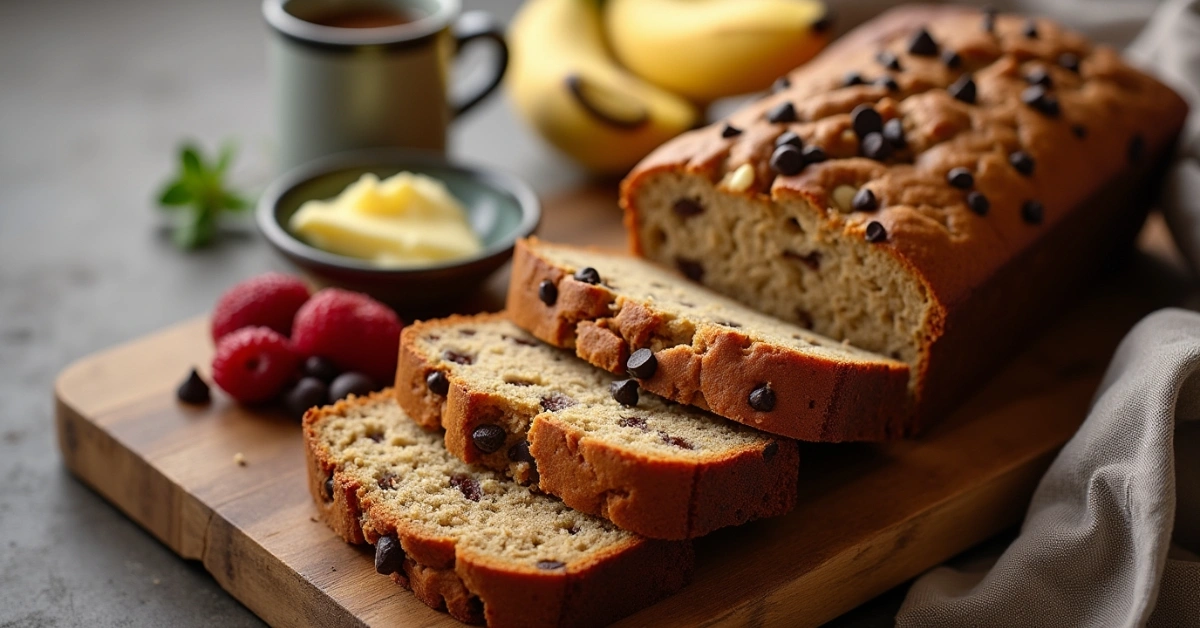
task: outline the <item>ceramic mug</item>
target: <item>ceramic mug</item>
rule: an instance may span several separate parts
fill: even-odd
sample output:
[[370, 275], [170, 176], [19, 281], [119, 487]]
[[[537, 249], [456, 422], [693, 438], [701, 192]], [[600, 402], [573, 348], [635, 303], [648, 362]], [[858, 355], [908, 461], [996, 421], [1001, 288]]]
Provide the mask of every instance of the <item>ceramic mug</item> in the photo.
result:
[[[488, 13], [480, 11], [461, 13], [460, 0], [263, 0], [263, 15], [274, 32], [269, 45], [269, 64], [280, 165], [285, 170], [325, 155], [361, 148], [402, 147], [444, 151], [449, 122], [487, 97], [500, 83], [507, 65], [508, 52], [500, 24]], [[478, 40], [490, 42], [494, 50], [489, 77], [462, 98], [451, 100], [449, 74], [453, 58], [468, 42]]]

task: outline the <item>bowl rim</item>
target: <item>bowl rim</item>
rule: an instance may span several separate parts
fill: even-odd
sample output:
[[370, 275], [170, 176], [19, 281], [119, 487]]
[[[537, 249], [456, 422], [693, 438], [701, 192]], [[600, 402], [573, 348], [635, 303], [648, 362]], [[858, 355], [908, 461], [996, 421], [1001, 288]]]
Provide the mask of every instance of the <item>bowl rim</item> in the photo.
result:
[[[256, 206], [256, 224], [268, 241], [287, 255], [298, 257], [329, 268], [389, 276], [417, 275], [466, 267], [512, 251], [517, 240], [532, 235], [540, 225], [541, 207], [537, 195], [527, 183], [508, 173], [471, 163], [453, 161], [440, 153], [415, 149], [380, 148], [355, 150], [322, 157], [296, 167], [280, 175], [265, 189]], [[487, 187], [506, 193], [515, 199], [521, 212], [521, 221], [512, 231], [512, 236], [485, 247], [475, 255], [439, 264], [393, 268], [380, 266], [369, 261], [333, 253], [311, 246], [289, 232], [278, 220], [276, 210], [281, 199], [301, 185], [340, 171], [394, 166], [430, 167], [455, 171], [477, 180]]]

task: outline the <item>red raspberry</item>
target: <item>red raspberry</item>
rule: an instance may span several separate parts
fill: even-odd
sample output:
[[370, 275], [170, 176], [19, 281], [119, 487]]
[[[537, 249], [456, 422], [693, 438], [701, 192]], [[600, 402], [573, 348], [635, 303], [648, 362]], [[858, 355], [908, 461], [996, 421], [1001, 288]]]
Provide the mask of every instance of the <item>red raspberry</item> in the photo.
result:
[[214, 342], [237, 329], [253, 326], [264, 326], [274, 330], [285, 336], [289, 336], [296, 312], [311, 295], [306, 284], [294, 276], [273, 272], [259, 275], [238, 283], [225, 292], [216, 303], [212, 317], [212, 335]]
[[332, 288], [326, 288], [316, 293], [297, 313], [294, 323], [292, 341], [297, 351], [304, 355], [315, 355], [327, 358], [344, 371], [357, 371], [367, 375], [380, 384], [388, 384], [393, 378], [397, 364], [399, 341], [402, 324], [393, 310], [381, 303], [363, 294]]
[[232, 397], [243, 403], [255, 403], [269, 400], [277, 396], [295, 372], [298, 362], [298, 357], [291, 347], [287, 338], [267, 327], [245, 327], [224, 336], [217, 344], [212, 366], [213, 380]]

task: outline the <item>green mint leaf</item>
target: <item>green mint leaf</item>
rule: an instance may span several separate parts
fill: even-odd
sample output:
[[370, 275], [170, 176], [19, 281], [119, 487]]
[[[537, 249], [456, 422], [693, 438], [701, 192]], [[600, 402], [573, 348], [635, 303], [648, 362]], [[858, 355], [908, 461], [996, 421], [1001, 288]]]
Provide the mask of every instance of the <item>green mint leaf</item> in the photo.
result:
[[203, 180], [205, 169], [198, 150], [194, 145], [186, 144], [181, 149], [180, 157], [185, 177], [190, 177], [199, 180]]
[[183, 180], [177, 180], [168, 185], [161, 193], [158, 201], [161, 206], [165, 207], [176, 207], [186, 205], [193, 200], [193, 193], [189, 186]]
[[234, 192], [228, 191], [224, 191], [222, 204], [225, 209], [234, 212], [241, 212], [250, 208], [252, 203], [248, 200]]

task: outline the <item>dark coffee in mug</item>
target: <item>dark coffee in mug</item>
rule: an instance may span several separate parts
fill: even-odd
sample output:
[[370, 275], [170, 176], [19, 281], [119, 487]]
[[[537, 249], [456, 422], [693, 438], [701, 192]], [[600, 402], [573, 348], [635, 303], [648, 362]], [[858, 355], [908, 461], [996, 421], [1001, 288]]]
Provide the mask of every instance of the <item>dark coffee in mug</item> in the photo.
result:
[[318, 25], [340, 28], [380, 28], [405, 24], [417, 21], [426, 16], [417, 10], [383, 5], [358, 5], [331, 9], [320, 12], [306, 19]]

